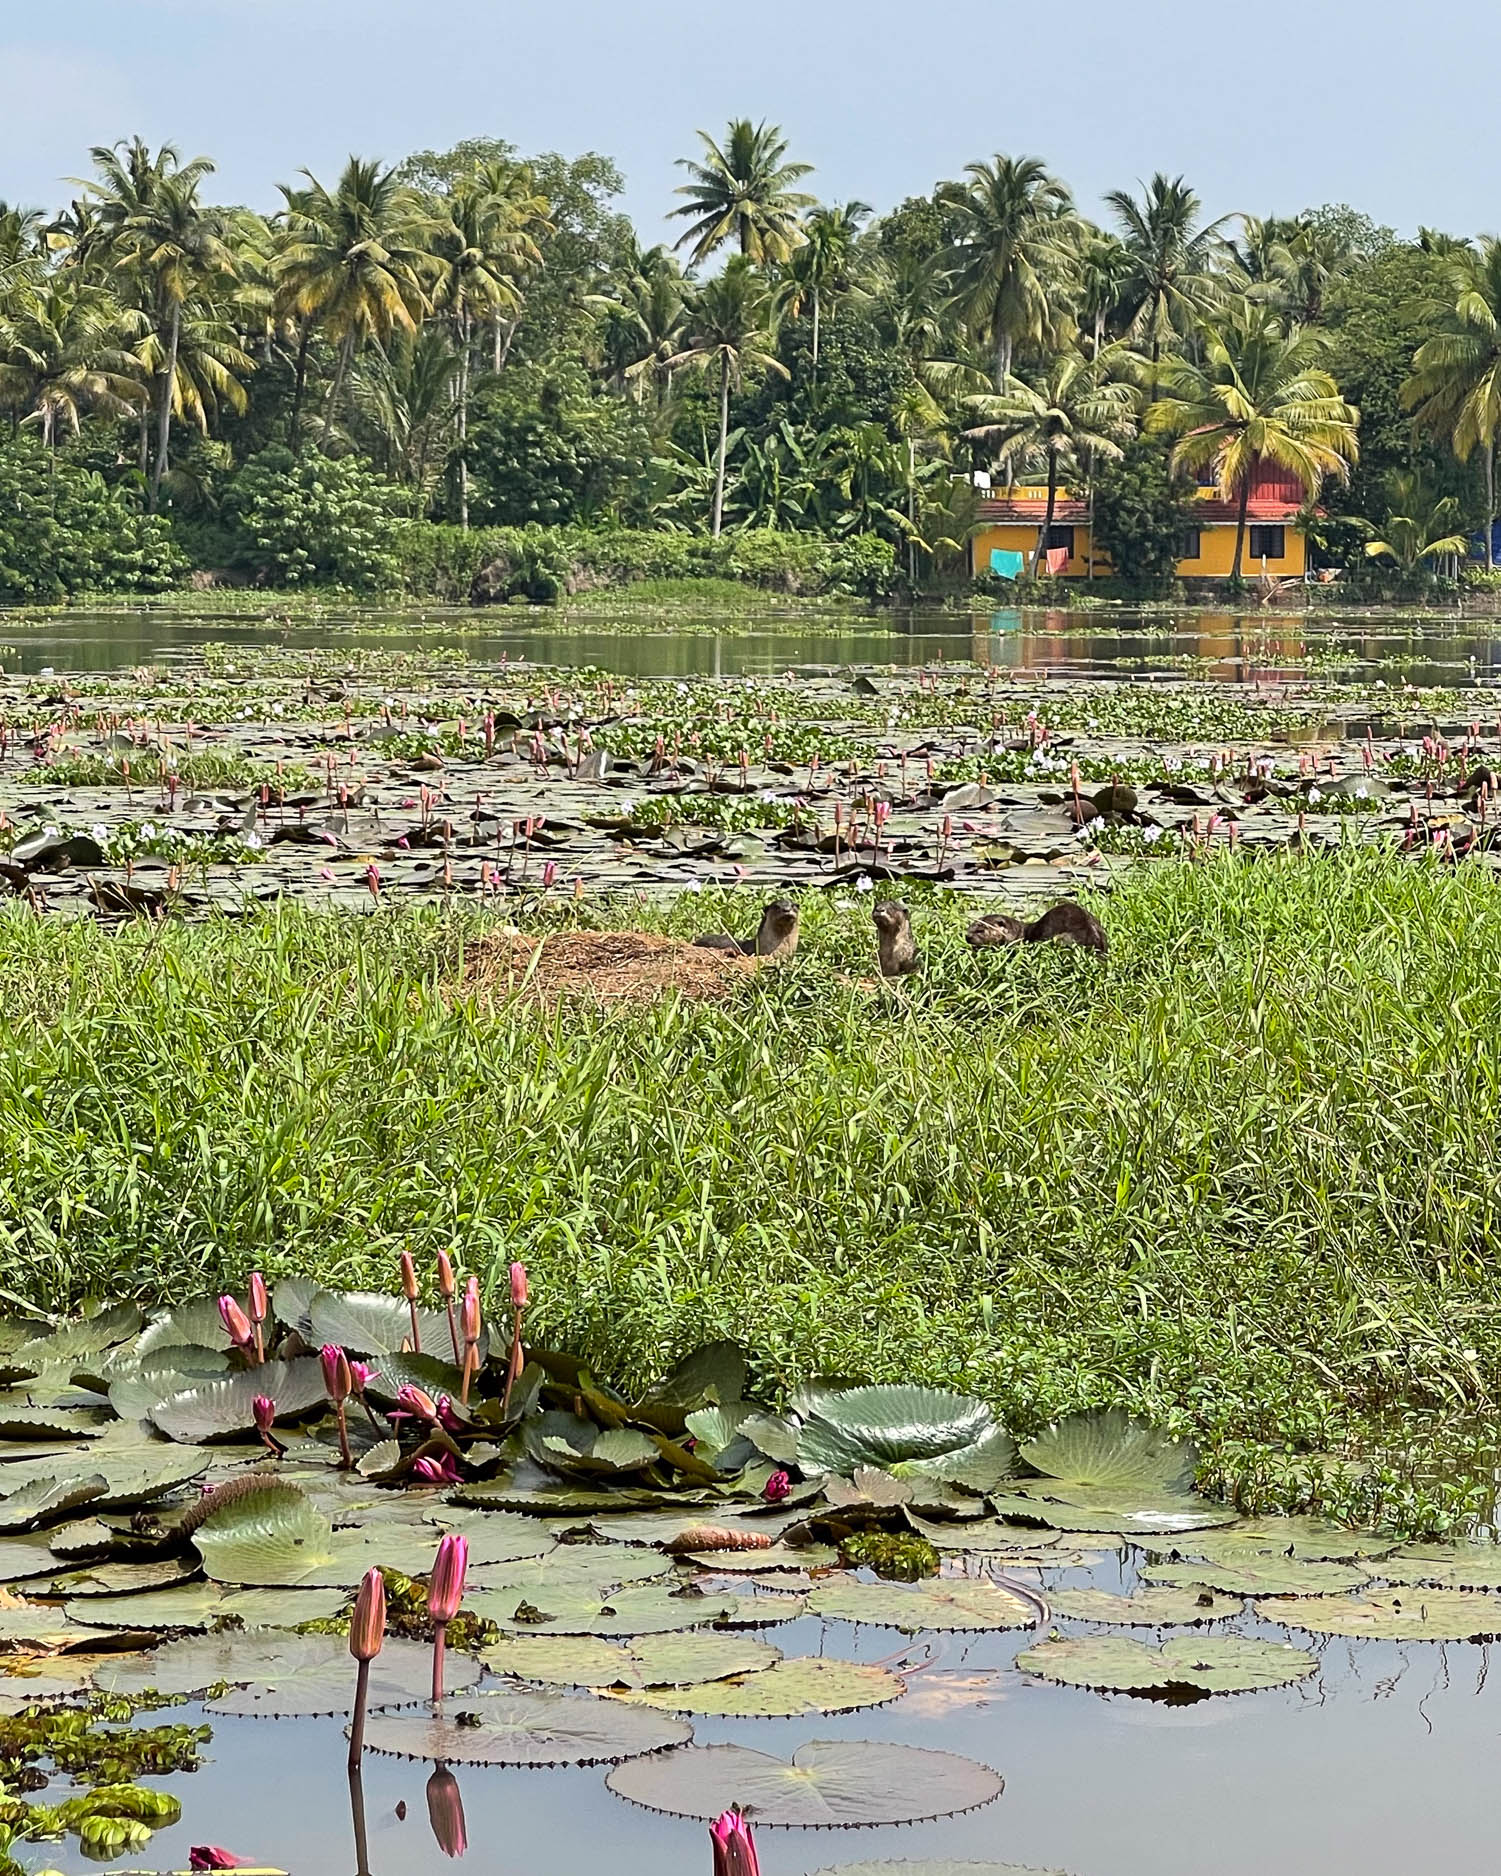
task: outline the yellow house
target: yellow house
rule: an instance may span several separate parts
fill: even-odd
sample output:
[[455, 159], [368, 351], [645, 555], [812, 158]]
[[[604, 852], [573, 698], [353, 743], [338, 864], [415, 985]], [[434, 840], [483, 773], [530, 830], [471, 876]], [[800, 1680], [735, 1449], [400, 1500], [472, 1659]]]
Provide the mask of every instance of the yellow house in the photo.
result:
[[[1297, 522], [1305, 502], [1301, 485], [1276, 467], [1262, 463], [1248, 497], [1243, 569], [1245, 576], [1302, 577], [1307, 565], [1306, 540]], [[972, 570], [977, 577], [994, 574], [1009, 578], [1030, 570], [1047, 510], [1047, 488], [1014, 485], [979, 502], [979, 526], [972, 545]], [[1178, 578], [1225, 581], [1233, 574], [1239, 504], [1225, 501], [1213, 486], [1196, 490], [1195, 523], [1185, 531], [1177, 567]], [[1089, 504], [1061, 489], [1056, 497], [1044, 568], [1063, 578], [1108, 577], [1113, 570], [1107, 552], [1092, 548]]]

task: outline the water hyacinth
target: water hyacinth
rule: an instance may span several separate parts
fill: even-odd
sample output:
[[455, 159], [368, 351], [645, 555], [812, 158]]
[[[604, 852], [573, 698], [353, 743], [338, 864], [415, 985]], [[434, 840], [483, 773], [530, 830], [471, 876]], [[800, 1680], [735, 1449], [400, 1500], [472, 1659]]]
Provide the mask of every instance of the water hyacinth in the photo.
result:
[[379, 1654], [383, 1645], [386, 1622], [386, 1600], [384, 1580], [378, 1568], [371, 1568], [362, 1579], [351, 1616], [349, 1638], [350, 1651], [357, 1664], [357, 1682], [350, 1737], [349, 1768], [352, 1774], [358, 1772], [364, 1737], [370, 1664]]
[[434, 1624], [434, 1646], [432, 1696], [434, 1703], [442, 1701], [444, 1688], [444, 1661], [447, 1625], [457, 1614], [462, 1604], [468, 1560], [468, 1541], [462, 1534], [448, 1533], [440, 1542], [430, 1581], [428, 1601], [429, 1612]]

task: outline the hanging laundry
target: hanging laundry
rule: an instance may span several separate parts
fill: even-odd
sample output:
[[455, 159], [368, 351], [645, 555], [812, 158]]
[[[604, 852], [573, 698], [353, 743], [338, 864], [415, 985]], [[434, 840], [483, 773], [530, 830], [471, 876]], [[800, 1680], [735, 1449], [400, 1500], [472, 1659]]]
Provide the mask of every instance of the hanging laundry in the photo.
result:
[[1025, 566], [1025, 555], [1019, 551], [993, 549], [990, 554], [990, 569], [993, 576], [1010, 581], [1014, 581], [1021, 576]]
[[1064, 546], [1046, 549], [1046, 562], [1047, 570], [1050, 575], [1056, 576], [1065, 572], [1070, 558], [1070, 550]]

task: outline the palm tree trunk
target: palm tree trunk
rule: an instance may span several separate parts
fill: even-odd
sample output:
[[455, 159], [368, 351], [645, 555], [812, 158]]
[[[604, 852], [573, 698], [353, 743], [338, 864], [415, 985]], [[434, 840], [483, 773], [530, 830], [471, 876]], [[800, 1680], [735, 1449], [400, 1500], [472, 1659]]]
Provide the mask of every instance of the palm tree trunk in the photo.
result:
[[1048, 489], [1045, 519], [1040, 530], [1032, 570], [1032, 579], [1037, 579], [1045, 550], [1052, 528], [1056, 505], [1058, 468], [1057, 451], [1050, 449], [1048, 455]]
[[812, 349], [811, 360], [815, 376], [819, 360], [821, 321], [821, 308], [819, 287], [815, 284], [812, 293]]
[[1013, 349], [1011, 336], [1003, 331], [997, 333], [995, 355], [996, 388], [999, 392], [1004, 390], [1006, 380], [1010, 373]]
[[139, 468], [144, 486], [149, 468], [149, 433], [150, 417], [149, 404], [143, 401], [138, 414], [138, 446]]
[[157, 449], [148, 494], [148, 512], [156, 512], [163, 480], [168, 464], [172, 404], [180, 339], [181, 307], [179, 302], [173, 303], [168, 351], [162, 378], [161, 400], [158, 415]]
[[301, 322], [300, 333], [295, 365], [294, 390], [290, 413], [288, 442], [295, 455], [300, 451], [300, 423], [301, 409], [306, 385], [308, 353], [310, 344], [312, 321], [306, 319]]
[[460, 527], [467, 532], [469, 525], [469, 484], [467, 458], [467, 418], [469, 391], [469, 364], [470, 350], [469, 321], [467, 312], [460, 317], [459, 385], [457, 407], [457, 419], [459, 454]]
[[1497, 508], [1495, 486], [1495, 443], [1493, 438], [1486, 448], [1485, 456], [1487, 520], [1485, 543], [1485, 563], [1488, 571], [1494, 570], [1494, 534]]
[[330, 439], [334, 418], [353, 351], [355, 335], [352, 327], [346, 334], [340, 346], [334, 379], [330, 389], [325, 409], [320, 447], [326, 450]]
[[498, 326], [496, 347], [494, 355], [494, 371], [498, 374], [506, 363], [523, 313], [519, 312], [506, 323], [503, 342], [501, 343]]
[[726, 469], [730, 371], [728, 357], [722, 357], [721, 364], [720, 410], [715, 490], [712, 523], [712, 535], [716, 540], [721, 536]]
[[1232, 577], [1238, 581], [1243, 580], [1243, 550], [1245, 537], [1251, 479], [1249, 470], [1243, 475], [1240, 493], [1236, 544]]

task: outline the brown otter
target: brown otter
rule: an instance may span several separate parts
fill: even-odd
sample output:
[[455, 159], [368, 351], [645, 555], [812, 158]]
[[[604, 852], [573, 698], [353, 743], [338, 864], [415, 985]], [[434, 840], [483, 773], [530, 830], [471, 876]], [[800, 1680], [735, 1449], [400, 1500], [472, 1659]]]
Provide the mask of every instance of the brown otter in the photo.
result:
[[889, 978], [913, 973], [918, 970], [921, 961], [912, 936], [910, 913], [905, 903], [897, 900], [882, 900], [872, 907], [872, 917], [877, 929], [880, 971], [883, 977]]
[[719, 950], [735, 955], [747, 955], [770, 961], [788, 962], [796, 953], [799, 933], [799, 911], [785, 900], [775, 900], [768, 904], [763, 913], [754, 939], [738, 940], [723, 934], [706, 934], [692, 940], [695, 947]]
[[1093, 949], [1103, 955], [1107, 953], [1108, 941], [1103, 928], [1095, 917], [1075, 902], [1062, 901], [1028, 924], [1008, 914], [992, 914], [974, 921], [967, 930], [966, 940], [974, 950], [1010, 944], [1051, 942]]

